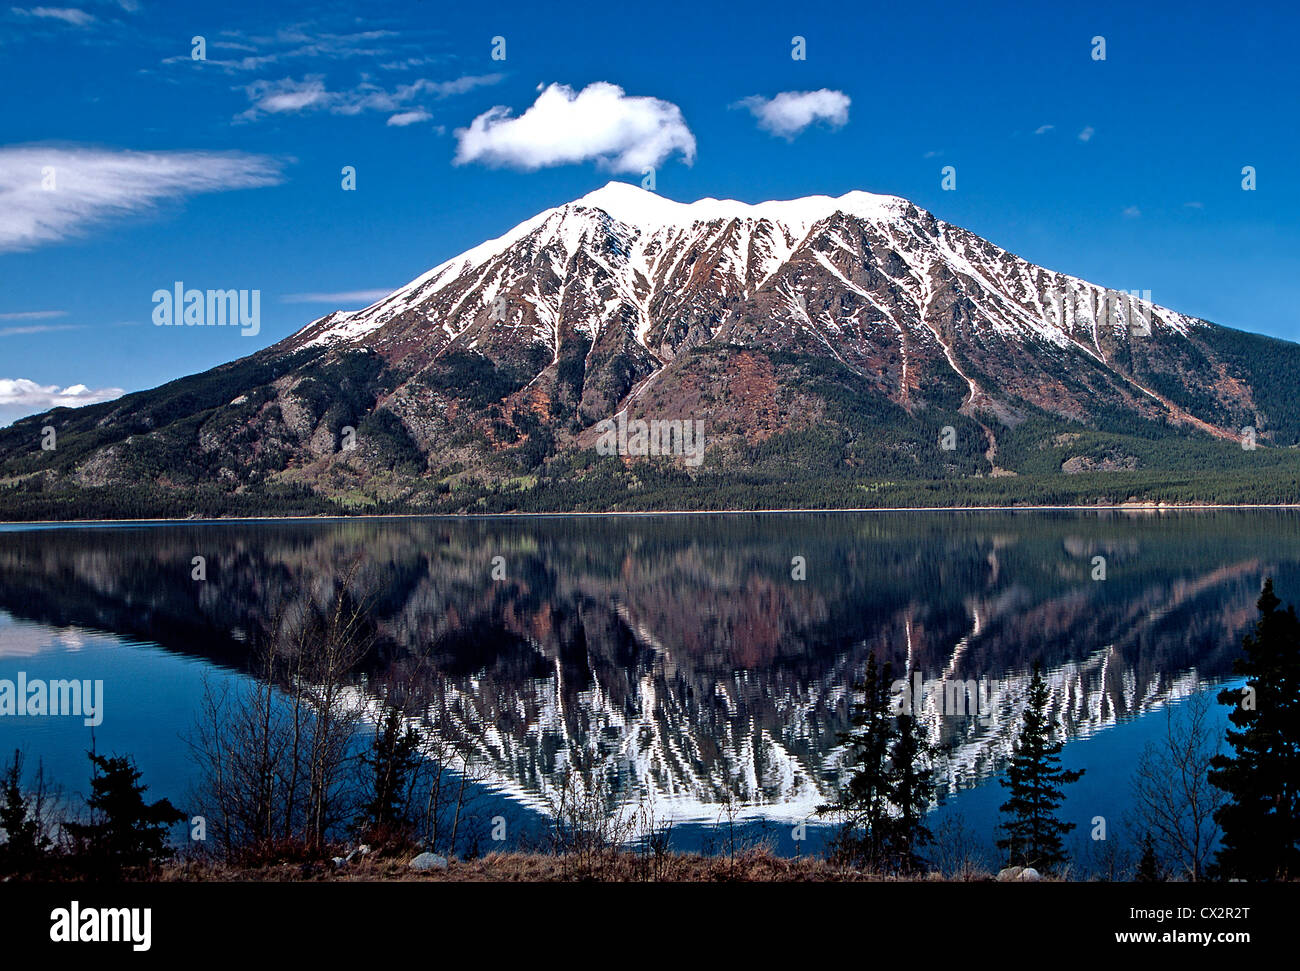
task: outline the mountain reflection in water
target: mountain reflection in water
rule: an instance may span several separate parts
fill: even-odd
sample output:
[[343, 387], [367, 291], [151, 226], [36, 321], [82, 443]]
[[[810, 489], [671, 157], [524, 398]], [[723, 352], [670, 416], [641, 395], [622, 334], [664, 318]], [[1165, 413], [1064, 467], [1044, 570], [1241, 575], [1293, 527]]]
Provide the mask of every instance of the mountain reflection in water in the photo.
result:
[[[310, 597], [323, 603], [352, 567], [356, 594], [368, 600], [378, 648], [358, 681], [364, 693], [398, 681], [439, 714], [437, 732], [473, 747], [488, 786], [543, 810], [560, 768], [593, 757], [626, 801], [653, 799], [677, 822], [714, 821], [723, 802], [739, 803], [740, 817], [799, 821], [832, 794], [844, 773], [836, 734], [848, 728], [855, 683], [871, 653], [894, 664], [895, 677], [930, 682], [987, 681], [987, 707], [978, 717], [943, 715], [931, 701], [920, 715], [944, 753], [938, 774], [948, 792], [973, 786], [1003, 768], [1019, 723], [1030, 665], [1040, 661], [1051, 688], [1053, 711], [1070, 739], [1088, 736], [1228, 677], [1264, 575], [1273, 575], [1283, 599], [1300, 599], [1300, 516], [1292, 512], [910, 513], [305, 521], [0, 529], [0, 611], [57, 630], [102, 631], [241, 671], [280, 607]], [[190, 579], [194, 556], [206, 557], [206, 581]], [[793, 558], [804, 557], [806, 580], [792, 579]], [[1106, 580], [1092, 579], [1096, 556], [1105, 557]], [[503, 557], [504, 579], [492, 580], [493, 557]], [[130, 684], [108, 690], [129, 699]], [[193, 716], [177, 713], [178, 732]]]

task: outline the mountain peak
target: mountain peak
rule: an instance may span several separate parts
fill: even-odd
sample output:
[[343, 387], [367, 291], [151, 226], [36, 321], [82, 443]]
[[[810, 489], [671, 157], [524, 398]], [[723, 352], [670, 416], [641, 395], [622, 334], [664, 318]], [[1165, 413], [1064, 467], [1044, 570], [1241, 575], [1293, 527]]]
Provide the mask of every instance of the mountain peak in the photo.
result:
[[688, 204], [679, 203], [632, 184], [618, 181], [610, 181], [602, 187], [587, 194], [572, 202], [570, 206], [600, 209], [622, 222], [637, 226], [660, 225], [678, 221], [680, 215], [677, 210], [691, 208]]
[[909, 205], [908, 201], [899, 197], [854, 190], [838, 197], [815, 195], [788, 200], [773, 200], [752, 204], [728, 199], [704, 198], [691, 203], [677, 202], [629, 183], [613, 181], [573, 201], [569, 206], [600, 209], [618, 221], [640, 228], [655, 228], [668, 225], [687, 227], [696, 222], [732, 218], [759, 220], [764, 219], [789, 225], [808, 225], [837, 212], [879, 220], [894, 218]]

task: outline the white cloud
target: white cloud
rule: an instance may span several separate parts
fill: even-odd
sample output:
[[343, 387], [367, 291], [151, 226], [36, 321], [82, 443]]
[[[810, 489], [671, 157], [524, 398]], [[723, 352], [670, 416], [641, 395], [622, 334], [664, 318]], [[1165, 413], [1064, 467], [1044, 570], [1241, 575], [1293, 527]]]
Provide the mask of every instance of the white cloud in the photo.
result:
[[1138, 218], [1142, 215], [1140, 208], [1135, 205], [1132, 205], [1125, 208], [1122, 214], [1127, 218]]
[[1204, 203], [1199, 201], [1192, 201], [1184, 203], [1184, 207], [1188, 208], [1199, 209], [1204, 209]]
[[924, 152], [923, 156], [924, 159], [928, 159], [941, 156], [942, 154], [942, 150], [932, 150]]
[[78, 407], [115, 399], [125, 393], [124, 389], [115, 387], [92, 389], [83, 384], [76, 384], [66, 387], [55, 385], [44, 386], [23, 378], [0, 378], [0, 420], [10, 421], [27, 415], [36, 414], [57, 407]]
[[1044, 124], [1035, 129], [1034, 134], [1037, 135], [1042, 135], [1052, 130], [1056, 127], [1051, 124]]
[[454, 161], [458, 165], [474, 162], [529, 170], [593, 160], [603, 167], [616, 172], [640, 172], [647, 167], [657, 166], [677, 152], [689, 166], [695, 160], [696, 142], [677, 105], [657, 98], [627, 95], [621, 87], [607, 82], [596, 82], [577, 92], [567, 85], [552, 84], [543, 89], [532, 106], [516, 118], [508, 107], [497, 106], [475, 118], [468, 127], [455, 130], [458, 146]]
[[347, 304], [358, 304], [364, 306], [391, 294], [397, 287], [389, 288], [330, 293], [311, 293], [289, 294], [281, 298], [281, 302], [287, 303], [328, 304], [332, 305]]
[[389, 117], [386, 124], [389, 126], [403, 127], [429, 120], [433, 116], [423, 108], [398, 113]]
[[58, 20], [71, 25], [81, 27], [88, 25], [96, 20], [94, 15], [86, 11], [75, 8], [60, 8], [46, 7], [24, 8], [12, 7], [11, 12], [21, 17]]
[[746, 108], [758, 121], [759, 127], [775, 135], [791, 140], [815, 122], [824, 121], [835, 129], [847, 124], [851, 100], [842, 91], [820, 89], [815, 91], [783, 92], [770, 99], [755, 95], [744, 99], [733, 106]]
[[1081, 141], [1086, 143], [1091, 140], [1095, 132], [1094, 126], [1087, 126], [1080, 131], [1077, 137]]
[[103, 149], [32, 146], [0, 147], [0, 251], [21, 250], [86, 234], [90, 229], [108, 220], [151, 210], [161, 201], [176, 200], [197, 194], [274, 185], [282, 181], [280, 160], [237, 152], [139, 152]]

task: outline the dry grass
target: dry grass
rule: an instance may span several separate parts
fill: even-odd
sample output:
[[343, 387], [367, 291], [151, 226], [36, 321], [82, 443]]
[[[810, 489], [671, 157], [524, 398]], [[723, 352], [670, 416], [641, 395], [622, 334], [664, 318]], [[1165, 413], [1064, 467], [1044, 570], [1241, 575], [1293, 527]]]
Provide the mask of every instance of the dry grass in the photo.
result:
[[[446, 869], [422, 872], [412, 871], [407, 864], [413, 854], [377, 858], [371, 855], [336, 869], [329, 861], [299, 861], [238, 866], [216, 862], [192, 861], [168, 865], [152, 878], [168, 882], [429, 882], [754, 882], [879, 882], [897, 879], [845, 868], [819, 857], [783, 858], [765, 849], [752, 849], [730, 856], [669, 853], [658, 856], [625, 851], [610, 851], [584, 856], [582, 863], [571, 857], [542, 853], [491, 853], [472, 860], [452, 860]], [[991, 880], [991, 874], [967, 874], [966, 880]], [[948, 880], [936, 874], [927, 880]]]

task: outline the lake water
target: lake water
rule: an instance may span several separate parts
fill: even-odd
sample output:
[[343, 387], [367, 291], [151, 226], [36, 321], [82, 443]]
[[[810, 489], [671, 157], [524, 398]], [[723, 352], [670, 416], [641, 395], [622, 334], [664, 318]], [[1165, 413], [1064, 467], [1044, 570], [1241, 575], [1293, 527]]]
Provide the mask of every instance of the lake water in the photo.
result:
[[[0, 717], [0, 752], [20, 747], [45, 765], [73, 799], [87, 789], [87, 748], [133, 754], [153, 792], [184, 806], [195, 773], [185, 737], [207, 681], [243, 679], [251, 645], [263, 638], [277, 609], [302, 598], [324, 600], [348, 572], [367, 603], [378, 647], [357, 680], [363, 700], [397, 677], [423, 679], [440, 737], [473, 753], [480, 823], [499, 813], [540, 825], [563, 765], [592, 760], [624, 803], [653, 803], [682, 848], [715, 842], [724, 817], [791, 853], [816, 847], [822, 829], [797, 848], [792, 831], [844, 779], [837, 733], [848, 728], [853, 692], [870, 654], [892, 662], [896, 677], [941, 687], [922, 696], [921, 718], [944, 753], [938, 767], [944, 798], [933, 823], [958, 813], [977, 840], [989, 844], [1003, 790], [997, 783], [1018, 729], [1029, 669], [1041, 662], [1066, 746], [1065, 764], [1087, 769], [1062, 810], [1084, 835], [1096, 815], [1122, 830], [1136, 754], [1163, 729], [1166, 708], [1228, 681], [1264, 575], [1272, 575], [1283, 600], [1300, 599], [1300, 515], [1282, 511], [1072, 512], [1025, 511], [282, 521], [0, 528], [0, 678], [102, 680], [103, 722], [92, 729], [74, 717]], [[943, 685], [977, 682], [976, 712], [953, 713]], [[205, 559], [206, 580], [191, 578], [197, 556]]]

